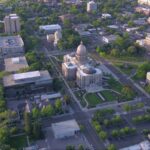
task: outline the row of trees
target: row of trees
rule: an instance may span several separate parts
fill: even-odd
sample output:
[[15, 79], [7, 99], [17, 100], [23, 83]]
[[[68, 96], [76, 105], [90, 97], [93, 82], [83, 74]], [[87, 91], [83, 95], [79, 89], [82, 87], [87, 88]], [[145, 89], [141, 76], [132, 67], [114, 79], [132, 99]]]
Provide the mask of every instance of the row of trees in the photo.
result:
[[9, 144], [10, 136], [14, 133], [16, 132], [16, 127], [11, 126], [10, 128], [9, 125], [11, 124], [12, 120], [16, 118], [17, 116], [17, 114], [15, 112], [8, 110], [5, 109], [5, 111], [0, 112], [0, 149], [6, 150], [10, 150], [11, 148]]
[[123, 122], [122, 118], [118, 115], [115, 116], [111, 119], [104, 119], [103, 124], [103, 125], [107, 127], [116, 126], [122, 124]]
[[144, 107], [144, 103], [140, 102], [134, 105], [124, 104], [123, 106], [123, 110], [127, 112], [134, 110], [139, 109]]
[[54, 115], [54, 114], [63, 113], [62, 104], [62, 100], [58, 99], [57, 99], [54, 106], [53, 106], [50, 104], [49, 104], [45, 106], [40, 110], [40, 109], [35, 107], [35, 108], [32, 109], [32, 115], [33, 119], [36, 119], [42, 117], [50, 117]]
[[28, 135], [35, 139], [39, 139], [42, 138], [43, 134], [41, 128], [41, 124], [39, 120], [32, 120], [32, 117], [30, 113], [25, 112], [24, 115], [24, 129], [27, 135]]
[[108, 136], [106, 132], [102, 130], [102, 128], [98, 121], [92, 121], [92, 125], [96, 131], [98, 135], [102, 140], [106, 140]]
[[104, 118], [105, 117], [109, 115], [113, 115], [115, 112], [115, 110], [110, 108], [106, 108], [108, 109], [97, 110], [94, 114], [93, 121], [95, 121], [102, 122]]
[[[66, 148], [66, 150], [76, 150], [75, 146], [73, 145], [67, 145]], [[83, 145], [80, 144], [77, 149], [78, 150], [86, 150]]]
[[146, 122], [150, 122], [150, 115], [148, 114], [144, 114], [146, 115], [140, 115], [132, 118], [132, 121], [135, 123], [141, 123]]
[[136, 133], [136, 129], [135, 128], [123, 127], [125, 128], [117, 129], [112, 130], [111, 135], [115, 138], [124, 137], [129, 135], [134, 134]]
[[58, 101], [57, 99], [54, 106], [53, 106], [50, 104], [47, 105], [41, 109], [37, 108], [36, 107], [32, 109], [32, 113], [29, 113], [25, 112], [24, 115], [24, 127], [25, 131], [28, 135], [33, 137], [33, 138], [37, 139], [42, 137], [41, 125], [40, 121], [42, 116], [43, 117], [50, 117], [57, 113], [62, 113], [63, 109], [62, 111], [62, 102], [59, 98]]
[[96, 111], [96, 113], [95, 113], [93, 118], [92, 121], [92, 125], [93, 127], [96, 131], [98, 135], [102, 140], [106, 140], [108, 137], [107, 131], [106, 133], [104, 130], [103, 130], [101, 125], [99, 124], [101, 123], [103, 124], [105, 122], [106, 123], [106, 127], [110, 122], [113, 122], [113, 123], [117, 121], [117, 120], [121, 120], [117, 117], [115, 117], [109, 122], [108, 120], [105, 120], [104, 122], [104, 116], [105, 118], [108, 114], [109, 115], [114, 113], [114, 110], [112, 109], [105, 109], [101, 110]]

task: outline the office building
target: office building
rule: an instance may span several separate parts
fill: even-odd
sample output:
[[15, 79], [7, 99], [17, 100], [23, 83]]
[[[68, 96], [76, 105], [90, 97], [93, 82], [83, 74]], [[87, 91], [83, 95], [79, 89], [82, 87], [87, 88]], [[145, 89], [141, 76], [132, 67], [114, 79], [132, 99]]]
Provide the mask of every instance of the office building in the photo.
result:
[[45, 90], [49, 89], [51, 84], [52, 84], [53, 79], [52, 78], [47, 70], [43, 71], [34, 71], [22, 73], [19, 73], [13, 74], [3, 77], [3, 83], [5, 91], [7, 96], [16, 96], [21, 94], [22, 95], [28, 94], [34, 92], [34, 93], [38, 93], [42, 91], [42, 90], [46, 91]]
[[8, 58], [13, 57], [23, 56], [24, 54], [24, 43], [21, 37], [19, 35], [17, 36], [8, 36], [0, 37], [0, 56], [4, 58]]
[[18, 14], [11, 14], [7, 16], [5, 16], [4, 21], [5, 33], [9, 34], [14, 33], [18, 33], [20, 30], [20, 20], [19, 16], [16, 15]]

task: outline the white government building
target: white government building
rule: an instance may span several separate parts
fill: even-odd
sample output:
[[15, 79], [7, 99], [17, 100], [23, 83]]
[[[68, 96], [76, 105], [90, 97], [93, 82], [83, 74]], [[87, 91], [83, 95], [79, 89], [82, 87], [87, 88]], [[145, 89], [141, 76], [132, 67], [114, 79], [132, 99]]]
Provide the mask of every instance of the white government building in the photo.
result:
[[81, 88], [85, 89], [89, 87], [97, 86], [101, 86], [102, 82], [102, 71], [98, 68], [94, 68], [89, 62], [89, 60], [87, 54], [86, 48], [83, 44], [82, 41], [81, 43], [78, 47], [76, 53], [74, 53], [68, 54], [64, 56], [64, 62], [62, 64], [62, 72], [65, 77], [66, 78], [70, 80], [76, 80], [77, 85]]

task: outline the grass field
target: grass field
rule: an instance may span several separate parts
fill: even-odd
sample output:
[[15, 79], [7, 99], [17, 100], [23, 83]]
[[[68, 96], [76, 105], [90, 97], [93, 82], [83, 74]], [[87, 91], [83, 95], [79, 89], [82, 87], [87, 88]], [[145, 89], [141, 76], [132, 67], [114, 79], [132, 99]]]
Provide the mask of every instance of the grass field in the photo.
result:
[[118, 63], [112, 63], [117, 67], [124, 73], [128, 75], [131, 75], [134, 69], [135, 70], [136, 70], [138, 66], [139, 65], [133, 64], [127, 64], [126, 68], [124, 63], [116, 62]]
[[104, 97], [106, 101], [111, 101], [118, 100], [119, 96], [118, 94], [117, 96], [117, 94], [113, 92], [108, 90], [105, 90], [100, 92], [103, 97]]
[[0, 0], [0, 3], [4, 3], [8, 0]]
[[10, 138], [10, 142], [9, 142], [11, 146], [12, 147], [18, 150], [22, 150], [23, 148], [23, 147], [27, 146], [27, 142], [26, 137], [25, 135], [20, 135], [22, 136], [18, 136], [16, 137]]
[[108, 81], [108, 83], [111, 89], [112, 89], [120, 93], [121, 93], [122, 88], [123, 88], [122, 84], [113, 78], [110, 78]]
[[74, 93], [79, 101], [80, 101], [80, 103], [84, 108], [86, 105], [86, 103], [84, 99], [83, 98], [83, 94], [79, 91]]
[[132, 56], [134, 57], [127, 56], [123, 56], [115, 57], [108, 55], [106, 56], [105, 57], [105, 58], [110, 60], [111, 62], [115, 61], [119, 61], [132, 62], [139, 62], [137, 63], [142, 62], [146, 59], [142, 56]]
[[103, 101], [98, 95], [95, 94], [97, 93], [88, 93], [88, 95], [87, 93], [85, 97], [89, 105], [89, 107], [95, 107], [95, 106]]

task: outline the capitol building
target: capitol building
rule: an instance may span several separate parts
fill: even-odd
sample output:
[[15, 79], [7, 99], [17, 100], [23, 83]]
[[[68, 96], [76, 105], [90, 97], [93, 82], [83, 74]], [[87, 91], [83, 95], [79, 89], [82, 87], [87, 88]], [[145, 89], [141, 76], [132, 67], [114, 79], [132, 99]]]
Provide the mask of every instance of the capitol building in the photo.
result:
[[69, 80], [73, 80], [76, 81], [77, 85], [81, 88], [85, 89], [89, 87], [97, 86], [101, 86], [102, 82], [102, 73], [101, 69], [97, 68], [96, 68], [91, 64], [89, 59], [87, 55], [86, 47], [84, 46], [82, 42], [81, 43], [78, 47], [76, 52], [74, 53], [68, 54], [64, 56], [64, 59], [62, 65], [62, 72], [65, 78]]

